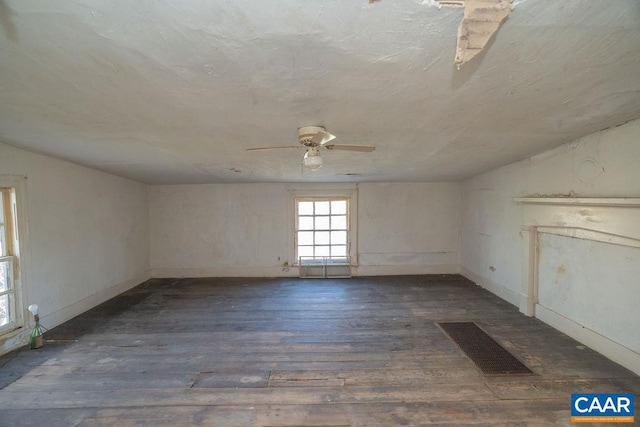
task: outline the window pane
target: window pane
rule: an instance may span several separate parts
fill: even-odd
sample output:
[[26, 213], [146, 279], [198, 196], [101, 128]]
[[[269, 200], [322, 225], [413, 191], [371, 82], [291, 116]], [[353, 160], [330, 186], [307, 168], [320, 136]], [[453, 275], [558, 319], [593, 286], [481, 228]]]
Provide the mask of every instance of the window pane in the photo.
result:
[[298, 229], [301, 230], [312, 230], [313, 228], [313, 217], [299, 217], [299, 224]]
[[313, 209], [314, 202], [310, 201], [302, 201], [298, 203], [298, 214], [301, 215], [312, 215], [314, 214]]
[[346, 245], [347, 241], [347, 232], [345, 231], [332, 231], [331, 234], [331, 244], [334, 245]]
[[[15, 305], [12, 272], [13, 259], [0, 261], [0, 295], [0, 313], [0, 327], [9, 324], [15, 321], [14, 316]], [[6, 234], [12, 230], [7, 228], [7, 222], [11, 222], [11, 212], [7, 211], [11, 208], [11, 205], [3, 204], [11, 195], [10, 190], [2, 188], [0, 190], [0, 255], [4, 256], [11, 255], [10, 249], [12, 236]]]
[[330, 232], [328, 231], [325, 231], [321, 232], [316, 232], [315, 235], [315, 242], [313, 242], [317, 245], [326, 245], [330, 244]]
[[4, 225], [5, 221], [4, 217], [3, 196], [3, 192], [0, 188], [0, 256], [7, 256], [6, 250], [5, 237], [6, 230]]
[[298, 249], [298, 257], [313, 257], [314, 253], [313, 252], [313, 246], [299, 246]]
[[0, 292], [6, 291], [10, 289], [10, 276], [9, 278], [10, 270], [10, 262], [12, 262], [8, 260], [6, 261], [0, 261]]
[[5, 238], [5, 229], [3, 225], [0, 225], [0, 256], [5, 256], [7, 255], [6, 251]]
[[0, 326], [2, 326], [10, 322], [9, 301], [9, 295], [2, 295], [4, 296], [0, 296]]
[[330, 247], [328, 246], [316, 246], [315, 249], [315, 253], [316, 257], [326, 256], [326, 257], [330, 256]]
[[298, 232], [298, 244], [301, 245], [312, 245], [314, 244], [313, 239], [313, 232], [311, 231], [305, 231], [303, 232]]
[[330, 213], [330, 202], [328, 201], [317, 201], [319, 202], [315, 202], [315, 214], [318, 215], [329, 215]]
[[346, 246], [341, 245], [339, 246], [331, 246], [331, 256], [334, 257], [346, 257], [347, 253], [346, 250]]
[[332, 215], [341, 214], [346, 214], [347, 203], [346, 200], [340, 200], [336, 201], [331, 201], [331, 211]]
[[331, 228], [330, 225], [330, 217], [328, 216], [321, 216], [315, 218], [315, 229], [318, 230], [328, 230]]
[[308, 260], [320, 260], [324, 257], [329, 258], [348, 259], [348, 200], [327, 200], [297, 201], [297, 211], [298, 215], [297, 222], [297, 258], [304, 257]]
[[342, 215], [344, 216], [332, 216], [331, 219], [331, 229], [338, 230], [346, 230], [347, 228], [347, 219], [346, 215]]

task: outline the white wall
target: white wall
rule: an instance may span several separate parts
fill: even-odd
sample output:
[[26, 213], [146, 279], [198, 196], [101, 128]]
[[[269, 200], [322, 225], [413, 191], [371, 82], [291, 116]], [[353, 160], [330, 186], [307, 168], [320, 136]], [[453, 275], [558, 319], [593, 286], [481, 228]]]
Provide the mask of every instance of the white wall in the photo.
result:
[[281, 266], [287, 260], [291, 265], [289, 237], [288, 194], [286, 186], [281, 184], [212, 184], [202, 185], [150, 186], [149, 193], [151, 241], [151, 263], [154, 277], [246, 276], [271, 276], [286, 275]]
[[357, 273], [361, 275], [398, 274], [458, 273], [458, 253], [460, 206], [460, 183], [360, 183], [359, 188], [359, 265]]
[[[0, 175], [26, 175], [26, 222], [19, 224], [25, 245], [21, 248], [25, 265], [23, 289], [25, 296], [24, 306], [36, 302], [40, 307], [41, 321], [44, 326], [51, 328], [144, 281], [149, 277], [149, 242], [148, 209], [146, 185], [117, 177], [63, 161], [0, 144]], [[4, 343], [4, 347], [14, 345], [20, 340]]]
[[[508, 165], [465, 181], [462, 190], [462, 210], [460, 260], [461, 273], [517, 306], [522, 279], [523, 247], [520, 227], [522, 223], [522, 206], [512, 200], [516, 197], [573, 195], [583, 197], [640, 197], [640, 119], [621, 126], [592, 134], [560, 147], [529, 159]], [[609, 248], [603, 243], [574, 242], [566, 238], [541, 238], [542, 255], [539, 276], [541, 301], [569, 324], [588, 329], [596, 335], [607, 337], [628, 348], [637, 348], [638, 338], [629, 334], [628, 327], [626, 336], [611, 332], [611, 325], [615, 323], [621, 329], [623, 321], [635, 325], [640, 324], [640, 310], [626, 310], [622, 316], [603, 313], [598, 314], [587, 305], [575, 308], [577, 294], [598, 295], [599, 301], [591, 299], [591, 304], [614, 307], [620, 295], [602, 293], [601, 287], [606, 287], [633, 300], [640, 294], [639, 266], [628, 262], [622, 271], [618, 268], [621, 264], [613, 262], [612, 253], [624, 252], [624, 258], [637, 259], [637, 248]], [[584, 275], [575, 273], [589, 262], [599, 266], [598, 280], [579, 280]], [[564, 275], [560, 282], [555, 275], [545, 273], [552, 264], [573, 269], [573, 275]], [[598, 256], [593, 255], [594, 245], [598, 245]]]
[[[154, 277], [191, 276], [288, 276], [297, 275], [297, 269], [283, 270], [283, 262], [293, 263], [293, 195], [303, 195], [306, 188], [312, 196], [320, 188], [330, 193], [332, 188], [343, 189], [345, 185], [229, 184], [153, 186], [149, 189], [151, 235], [151, 260]], [[392, 274], [414, 274], [430, 272], [445, 273], [457, 272], [460, 184], [395, 183], [381, 184], [370, 183], [357, 185], [357, 231], [359, 266], [353, 273], [361, 275]]]
[[[540, 305], [551, 312], [563, 315], [568, 319], [603, 336], [616, 343], [623, 345], [633, 352], [640, 355], [640, 252], [640, 248], [623, 246], [547, 234], [540, 234], [539, 276], [545, 279], [545, 283], [541, 284], [539, 292]], [[543, 312], [539, 317], [544, 318]]]

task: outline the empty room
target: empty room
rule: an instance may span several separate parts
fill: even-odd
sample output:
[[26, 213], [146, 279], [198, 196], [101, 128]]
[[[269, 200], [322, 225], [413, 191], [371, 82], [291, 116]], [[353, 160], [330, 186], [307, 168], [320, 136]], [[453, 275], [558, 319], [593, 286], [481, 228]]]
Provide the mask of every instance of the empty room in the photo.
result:
[[640, 2], [634, 0], [453, 0], [196, 1], [0, 0], [0, 426], [100, 426], [104, 425], [239, 426], [552, 425], [637, 423], [640, 365]]

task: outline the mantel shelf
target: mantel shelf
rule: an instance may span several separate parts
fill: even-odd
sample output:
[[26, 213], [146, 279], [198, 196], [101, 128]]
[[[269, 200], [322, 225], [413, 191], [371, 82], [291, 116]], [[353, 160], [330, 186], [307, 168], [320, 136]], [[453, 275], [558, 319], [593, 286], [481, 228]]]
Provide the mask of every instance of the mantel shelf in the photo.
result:
[[531, 204], [561, 205], [576, 206], [601, 206], [624, 207], [640, 207], [640, 198], [588, 198], [566, 197], [522, 197], [512, 199], [516, 202]]

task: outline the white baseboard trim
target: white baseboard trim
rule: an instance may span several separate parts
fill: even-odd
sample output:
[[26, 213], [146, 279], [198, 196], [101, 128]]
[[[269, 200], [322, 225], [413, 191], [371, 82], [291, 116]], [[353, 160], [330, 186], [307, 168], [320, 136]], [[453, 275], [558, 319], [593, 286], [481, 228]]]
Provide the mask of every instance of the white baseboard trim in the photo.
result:
[[404, 275], [440, 274], [455, 274], [459, 273], [459, 267], [455, 264], [440, 264], [428, 265], [419, 264], [415, 265], [360, 265], [356, 267], [352, 267], [352, 276], [381, 276]]
[[283, 267], [278, 266], [276, 267], [224, 267], [202, 268], [156, 268], [151, 270], [151, 276], [154, 278], [191, 278], [216, 277], [297, 277], [299, 273], [298, 266], [291, 266], [283, 270]]
[[116, 296], [142, 283], [151, 278], [150, 271], [146, 271], [138, 276], [104, 289], [92, 295], [58, 310], [52, 313], [47, 314], [41, 317], [41, 324], [50, 329], [63, 323]]
[[538, 304], [535, 309], [536, 317], [545, 323], [573, 338], [589, 347], [615, 362], [623, 366], [640, 376], [640, 355], [632, 350], [616, 342], [561, 315]]
[[472, 281], [482, 288], [486, 289], [499, 297], [517, 307], [519, 307], [520, 301], [520, 295], [504, 286], [487, 278], [473, 272], [463, 267], [460, 267], [460, 274]]
[[[205, 268], [160, 268], [152, 269], [151, 276], [155, 278], [184, 278], [207, 277], [298, 277], [299, 271], [298, 266], [290, 267], [284, 271], [280, 265], [276, 267], [227, 267]], [[373, 266], [361, 265], [356, 267], [352, 267], [352, 276], [358, 276], [412, 275], [429, 274], [455, 274], [459, 273], [459, 269], [457, 265], [447, 264], [437, 265], [407, 265]]]

